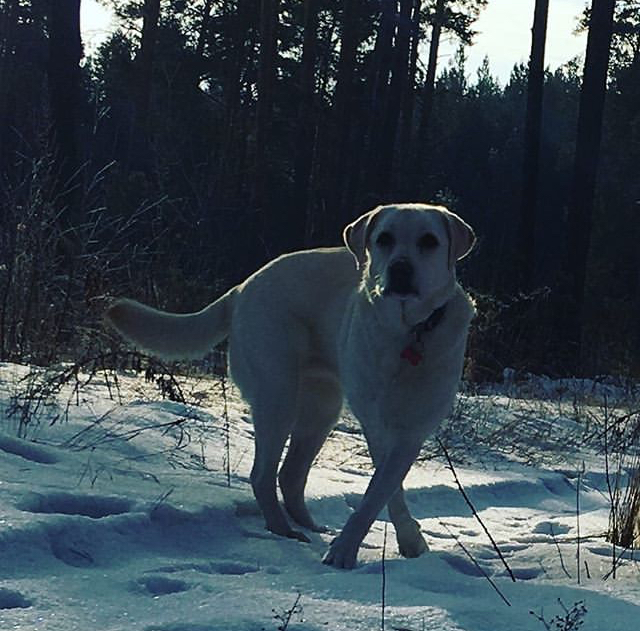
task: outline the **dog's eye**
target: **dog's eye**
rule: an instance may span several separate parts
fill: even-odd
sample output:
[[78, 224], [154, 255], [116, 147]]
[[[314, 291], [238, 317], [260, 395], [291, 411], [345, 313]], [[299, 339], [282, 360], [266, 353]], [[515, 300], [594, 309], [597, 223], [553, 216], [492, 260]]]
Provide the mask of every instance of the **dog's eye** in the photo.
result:
[[382, 248], [391, 248], [394, 242], [394, 238], [391, 233], [387, 232], [381, 232], [378, 236], [376, 240], [376, 245]]
[[418, 248], [423, 251], [432, 249], [438, 246], [439, 242], [436, 236], [430, 233], [426, 233], [420, 237], [417, 243]]

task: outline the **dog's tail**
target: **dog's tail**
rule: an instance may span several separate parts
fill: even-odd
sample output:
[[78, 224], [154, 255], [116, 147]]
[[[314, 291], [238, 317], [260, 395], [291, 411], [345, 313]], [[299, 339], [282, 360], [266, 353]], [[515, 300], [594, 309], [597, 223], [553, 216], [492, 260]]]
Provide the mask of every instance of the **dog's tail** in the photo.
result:
[[189, 314], [176, 314], [163, 312], [129, 299], [118, 300], [106, 311], [105, 320], [127, 340], [140, 349], [164, 359], [184, 359], [201, 357], [229, 335], [233, 304], [237, 288], [234, 287], [214, 302], [198, 312]]

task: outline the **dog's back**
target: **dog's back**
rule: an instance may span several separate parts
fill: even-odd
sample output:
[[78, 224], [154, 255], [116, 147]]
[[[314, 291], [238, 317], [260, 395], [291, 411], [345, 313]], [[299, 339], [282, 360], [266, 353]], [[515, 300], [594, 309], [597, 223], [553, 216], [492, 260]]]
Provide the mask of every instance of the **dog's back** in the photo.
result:
[[[357, 284], [358, 277], [352, 257], [345, 248], [322, 248], [283, 255], [268, 264], [199, 312], [186, 314], [167, 313], [128, 299], [117, 300], [106, 312], [105, 320], [126, 339], [140, 349], [165, 359], [185, 359], [201, 357], [231, 334], [232, 320], [238, 318], [238, 327], [251, 330], [251, 339], [265, 327], [265, 315], [272, 313], [281, 318], [283, 302], [289, 305], [287, 312], [299, 321], [316, 322], [323, 312], [330, 318], [327, 308], [331, 301], [336, 302], [336, 294], [351, 292]], [[336, 317], [342, 316], [338, 303]], [[255, 326], [251, 324], [255, 316], [259, 319]]]

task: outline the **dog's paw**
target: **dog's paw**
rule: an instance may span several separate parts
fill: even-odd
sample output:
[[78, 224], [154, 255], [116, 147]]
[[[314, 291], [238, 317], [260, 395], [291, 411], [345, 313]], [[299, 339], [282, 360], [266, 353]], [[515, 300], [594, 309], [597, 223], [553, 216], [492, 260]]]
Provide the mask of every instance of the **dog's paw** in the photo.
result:
[[420, 536], [413, 541], [399, 543], [399, 551], [402, 556], [406, 558], [417, 558], [429, 549], [427, 544], [423, 537]]
[[304, 543], [310, 543], [311, 539], [306, 535], [302, 532], [291, 529], [288, 533], [284, 534], [287, 538], [294, 539]]
[[416, 521], [412, 519], [402, 526], [396, 526], [396, 536], [400, 554], [406, 558], [415, 558], [419, 556], [424, 552], [428, 550], [428, 546], [420, 530], [420, 525]]
[[287, 538], [292, 539], [305, 543], [310, 543], [311, 539], [306, 535], [302, 532], [293, 529], [289, 527], [284, 528], [278, 527], [271, 527], [267, 526], [266, 529], [272, 533], [279, 536]]
[[340, 535], [333, 540], [327, 552], [322, 560], [323, 564], [330, 565], [340, 569], [351, 569], [356, 565], [357, 555], [359, 545], [346, 540]]

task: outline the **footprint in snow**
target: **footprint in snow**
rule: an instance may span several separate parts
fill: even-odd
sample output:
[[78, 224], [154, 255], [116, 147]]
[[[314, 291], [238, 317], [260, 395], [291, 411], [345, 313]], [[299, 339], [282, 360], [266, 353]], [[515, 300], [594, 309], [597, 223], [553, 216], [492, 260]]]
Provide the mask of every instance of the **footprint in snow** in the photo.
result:
[[445, 562], [455, 570], [467, 576], [479, 577], [483, 576], [482, 570], [468, 559], [464, 557], [448, 552], [440, 552], [439, 555]]
[[[144, 631], [227, 631], [228, 627], [226, 625], [218, 626], [205, 625], [194, 623], [174, 623], [176, 624], [157, 625], [153, 625], [145, 628]], [[255, 627], [255, 630], [264, 630], [263, 626]], [[246, 631], [254, 631], [254, 627], [250, 629]]]
[[20, 592], [4, 588], [0, 588], [0, 610], [23, 608], [27, 608], [32, 605], [31, 601], [24, 597]]
[[530, 547], [528, 545], [523, 543], [502, 542], [498, 543], [498, 547], [503, 554], [517, 552], [528, 549]]
[[478, 536], [480, 535], [479, 531], [472, 529], [463, 529], [459, 530], [459, 534], [461, 534], [467, 536]]
[[565, 476], [557, 475], [541, 478], [541, 481], [545, 489], [549, 491], [552, 495], [563, 496], [569, 494], [575, 494], [575, 489], [570, 482]]
[[46, 449], [28, 441], [0, 434], [0, 451], [17, 456], [29, 461], [41, 464], [54, 464], [59, 461], [56, 456]]
[[226, 575], [241, 575], [258, 572], [258, 567], [240, 562], [228, 561], [227, 562], [213, 563], [211, 566], [215, 573]]
[[572, 529], [568, 526], [554, 521], [541, 521], [534, 527], [533, 532], [537, 534], [546, 534], [550, 536], [562, 535], [567, 533]]
[[142, 591], [154, 597], [159, 597], [165, 595], [184, 592], [190, 589], [190, 584], [184, 581], [157, 575], [144, 577], [137, 580], [134, 586], [135, 591]]
[[175, 573], [189, 571], [194, 571], [211, 575], [215, 574], [230, 575], [241, 575], [258, 572], [260, 568], [253, 564], [234, 561], [217, 561], [213, 562], [200, 564], [196, 563], [189, 563], [166, 566], [152, 570], [149, 572], [164, 573]]
[[[613, 551], [612, 545], [607, 543], [597, 544], [587, 545], [586, 549], [593, 554], [610, 558], [611, 559]], [[619, 548], [615, 548], [616, 557], [621, 559], [636, 560], [634, 555], [638, 552], [633, 549], [621, 550]]]
[[67, 565], [74, 567], [90, 567], [95, 564], [95, 560], [89, 551], [90, 546], [88, 541], [76, 541], [70, 542], [66, 541], [64, 537], [56, 538], [51, 537], [51, 550], [54, 556], [60, 561]]
[[[483, 569], [489, 577], [495, 574], [492, 568], [487, 565], [487, 558], [477, 559], [479, 567], [465, 557], [448, 552], [442, 552], [438, 555], [455, 570], [465, 575], [475, 577], [483, 577]], [[535, 579], [543, 573], [542, 568], [528, 567], [516, 568], [512, 567], [511, 570], [516, 580], [523, 580], [525, 581]], [[507, 570], [502, 570], [498, 575], [502, 577], [508, 577]]]
[[53, 514], [78, 515], [95, 519], [99, 519], [114, 515], [119, 515], [130, 511], [132, 504], [129, 500], [116, 497], [63, 493], [50, 493], [46, 494], [36, 493], [30, 493], [19, 502], [17, 507], [21, 510], [34, 513]]
[[[512, 567], [511, 569], [514, 576], [517, 580], [524, 580], [522, 581], [532, 580], [538, 577], [543, 574], [544, 570], [538, 567], [528, 567], [516, 568]], [[505, 577], [508, 576], [506, 569], [501, 575]]]
[[422, 531], [430, 537], [437, 539], [443, 539], [447, 540], [449, 539], [453, 539], [453, 535], [445, 531], [441, 531], [429, 530], [426, 529]]

